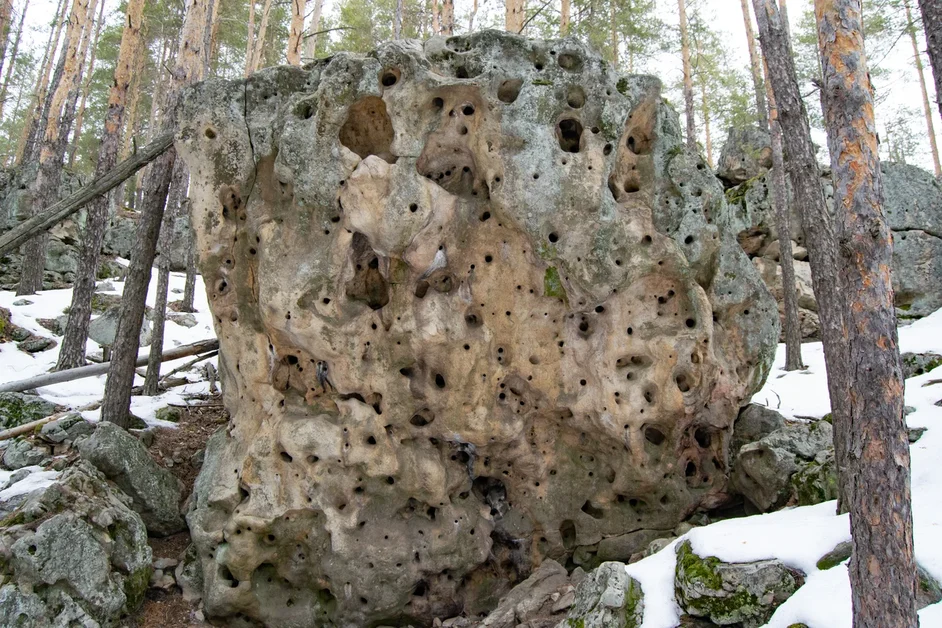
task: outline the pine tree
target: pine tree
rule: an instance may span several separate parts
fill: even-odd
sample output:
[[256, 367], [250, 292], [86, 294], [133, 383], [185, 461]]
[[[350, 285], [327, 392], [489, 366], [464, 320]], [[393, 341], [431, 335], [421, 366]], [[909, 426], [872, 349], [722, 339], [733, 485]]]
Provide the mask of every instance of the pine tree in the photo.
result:
[[913, 50], [913, 59], [918, 78], [921, 91], [926, 122], [927, 133], [936, 177], [942, 176], [942, 170], [933, 121], [933, 114], [928, 95], [921, 55], [916, 36], [916, 27], [913, 21], [909, 0], [903, 0], [906, 18], [906, 31], [910, 38]]
[[686, 125], [686, 142], [688, 150], [694, 153], [698, 152], [693, 94], [693, 81], [690, 57], [690, 48], [688, 34], [688, 27], [685, 0], [678, 0], [678, 6], [681, 41], [681, 49], [684, 84], [683, 91], [685, 105]]
[[927, 42], [927, 50], [934, 77], [937, 106], [942, 114], [942, 4], [936, 0], [918, 0]]
[[521, 33], [524, 27], [525, 11], [525, 0], [505, 0], [505, 30], [512, 33]]
[[24, 24], [29, 4], [29, 0], [25, 0], [21, 10], [20, 17], [14, 40], [13, 47], [0, 90], [0, 120], [2, 120], [5, 107], [9, 92], [10, 83], [16, 64], [18, 58], [20, 43], [22, 39]]
[[823, 101], [835, 194], [835, 214], [840, 255], [848, 359], [834, 366], [852, 372], [853, 386], [845, 399], [831, 401], [847, 405], [849, 422], [842, 431], [847, 468], [840, 481], [851, 484], [848, 492], [853, 552], [848, 568], [852, 593], [854, 625], [887, 628], [916, 628], [919, 624], [916, 612], [916, 577], [911, 510], [909, 445], [903, 413], [903, 383], [890, 269], [892, 265], [892, 236], [883, 208], [883, 198], [871, 83], [867, 68], [860, 0], [815, 0], [823, 74]]
[[[98, 263], [108, 217], [108, 199], [105, 195], [94, 200], [89, 204], [81, 254], [75, 277], [69, 315], [56, 368], [59, 370], [81, 366], [85, 363], [85, 351]], [[108, 108], [104, 124], [95, 175], [99, 177], [114, 168], [118, 156], [129, 88], [133, 79], [133, 70], [138, 61], [140, 54], [144, 0], [130, 0], [127, 7], [127, 13], [112, 85], [109, 93]]]
[[291, 0], [292, 13], [291, 14], [291, 23], [286, 56], [288, 65], [301, 65], [302, 42], [302, 38], [304, 27], [304, 20], [306, 4], [306, 0]]

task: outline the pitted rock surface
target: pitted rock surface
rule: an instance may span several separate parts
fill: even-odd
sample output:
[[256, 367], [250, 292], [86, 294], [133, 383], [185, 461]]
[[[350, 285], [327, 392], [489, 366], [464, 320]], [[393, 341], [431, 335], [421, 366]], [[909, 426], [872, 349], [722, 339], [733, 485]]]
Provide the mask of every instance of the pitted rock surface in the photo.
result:
[[535, 41], [487, 30], [469, 37], [388, 43], [367, 56], [339, 54], [303, 68], [273, 67], [243, 81], [208, 80], [185, 95], [177, 144], [191, 171], [191, 208], [200, 260], [221, 345], [220, 371], [232, 423], [209, 444], [187, 520], [203, 567], [205, 609], [211, 617], [247, 616], [272, 626], [354, 626], [407, 623], [487, 611], [546, 556], [564, 563], [574, 555], [592, 556], [601, 540], [639, 530], [670, 530], [693, 510], [725, 499], [729, 434], [740, 407], [760, 387], [768, 372], [779, 331], [774, 302], [731, 232], [722, 188], [699, 156], [684, 152], [677, 115], [662, 99], [656, 78], [619, 75], [576, 40]]

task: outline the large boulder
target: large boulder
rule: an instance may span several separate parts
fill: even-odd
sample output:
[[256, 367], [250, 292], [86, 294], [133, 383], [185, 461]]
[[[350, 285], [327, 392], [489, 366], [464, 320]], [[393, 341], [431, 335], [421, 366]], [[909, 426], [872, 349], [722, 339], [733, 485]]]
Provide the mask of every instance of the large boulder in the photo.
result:
[[232, 424], [208, 450], [188, 519], [203, 567], [205, 611], [222, 619], [241, 613], [270, 625], [379, 625], [491, 610], [494, 595], [526, 577], [544, 557], [593, 565], [601, 541], [637, 530], [671, 530], [689, 513], [726, 499], [728, 442], [739, 409], [761, 385], [770, 369], [779, 329], [773, 300], [732, 233], [721, 187], [701, 157], [685, 150], [677, 115], [662, 99], [660, 82], [651, 77], [621, 76], [577, 40], [537, 41], [485, 30], [466, 37], [390, 42], [366, 56], [342, 53], [308, 66], [270, 68], [242, 81], [209, 80], [184, 95], [176, 146], [190, 168], [192, 223], [221, 348], [220, 372]]
[[92, 435], [77, 442], [80, 454], [120, 487], [131, 499], [134, 510], [140, 514], [150, 534], [161, 536], [171, 535], [186, 528], [180, 511], [181, 489], [179, 481], [168, 471], [153, 460], [140, 440], [112, 423], [102, 422]]
[[88, 463], [81, 461], [65, 471], [51, 486], [31, 494], [15, 512], [0, 523], [0, 572], [4, 583], [0, 590], [0, 625], [27, 628], [44, 628], [48, 626], [112, 626], [140, 605], [151, 573], [151, 551], [142, 519], [128, 506], [129, 500]]
[[677, 559], [675, 577], [675, 596], [680, 607], [691, 616], [705, 618], [719, 626], [740, 626], [744, 628], [756, 628], [766, 623], [776, 608], [791, 596], [804, 582], [804, 574], [788, 567], [777, 559], [766, 560], [744, 563], [726, 563], [714, 557], [701, 557], [695, 553], [689, 540], [677, 545]]
[[772, 167], [772, 153], [769, 133], [755, 126], [730, 128], [717, 165], [717, 175], [727, 187], [732, 187], [764, 174]]
[[[114, 305], [106, 310], [99, 316], [93, 319], [89, 324], [89, 338], [101, 345], [109, 347], [114, 343], [116, 337], [116, 333], [121, 311], [120, 305]], [[143, 347], [150, 344], [152, 336], [152, 328], [150, 323], [145, 316], [142, 323], [139, 339], [139, 345]]]
[[56, 405], [37, 396], [14, 392], [0, 393], [0, 429], [7, 429], [37, 420], [53, 414], [56, 410]]
[[606, 562], [588, 574], [576, 590], [574, 602], [565, 621], [560, 624], [558, 628], [568, 628], [574, 626], [585, 628], [637, 628], [641, 626], [644, 610], [643, 593], [640, 584], [627, 574], [624, 563], [617, 562]]

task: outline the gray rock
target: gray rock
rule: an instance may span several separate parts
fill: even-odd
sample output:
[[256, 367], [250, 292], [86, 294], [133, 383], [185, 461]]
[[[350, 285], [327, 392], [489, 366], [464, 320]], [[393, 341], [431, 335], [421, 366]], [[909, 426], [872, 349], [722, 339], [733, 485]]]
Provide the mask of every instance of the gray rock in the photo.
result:
[[47, 453], [43, 450], [35, 447], [27, 440], [23, 439], [17, 439], [8, 445], [4, 452], [2, 461], [5, 467], [12, 470], [19, 469], [24, 467], [42, 464], [48, 457]]
[[13, 302], [12, 305], [15, 306], [26, 306], [31, 305], [34, 303], [33, 302], [29, 300], [24, 298], [25, 299], [19, 299]]
[[195, 546], [190, 544], [176, 568], [174, 573], [176, 582], [180, 586], [184, 600], [190, 603], [195, 602], [202, 598], [203, 584], [203, 577], [201, 563]]
[[798, 506], [807, 506], [838, 498], [839, 494], [838, 478], [833, 450], [825, 450], [818, 453], [812, 462], [805, 464], [790, 478], [791, 490]]
[[23, 468], [14, 472], [7, 480], [7, 481], [0, 485], [0, 491], [4, 490], [31, 475], [31, 470]]
[[756, 404], [749, 404], [741, 409], [734, 425], [730, 448], [730, 462], [732, 463], [738, 455], [740, 448], [746, 444], [758, 441], [773, 432], [785, 427], [785, 419], [781, 414], [770, 408]]
[[634, 553], [644, 550], [653, 540], [665, 538], [674, 536], [670, 530], [639, 530], [626, 534], [606, 538], [599, 543], [597, 557], [601, 561], [612, 561], [627, 562]]
[[32, 628], [112, 625], [135, 609], [141, 602], [151, 573], [151, 553], [143, 522], [128, 506], [129, 500], [87, 462], [80, 461], [63, 473], [54, 484], [29, 496], [10, 520], [16, 523], [0, 529], [0, 550], [6, 558], [5, 571], [10, 574], [11, 582], [0, 588], [0, 625]]
[[43, 425], [38, 436], [44, 441], [56, 444], [68, 441], [73, 441], [77, 437], [84, 434], [89, 434], [94, 431], [94, 425], [84, 420], [79, 413], [71, 413], [62, 418]]
[[[791, 481], [793, 475], [813, 460], [818, 453], [828, 449], [832, 442], [832, 427], [826, 420], [808, 424], [790, 425], [769, 434], [758, 441], [743, 446], [733, 466], [730, 485], [732, 489], [740, 493], [761, 511], [765, 512], [783, 505], [793, 496]], [[821, 471], [824, 475], [826, 485], [826, 469]]]
[[757, 127], [750, 126], [743, 128], [730, 128], [718, 164], [717, 175], [727, 187], [735, 186], [755, 177], [765, 174], [772, 167], [772, 154], [769, 134]]
[[57, 341], [51, 338], [32, 336], [17, 344], [18, 349], [31, 354], [41, 352], [53, 348], [57, 345]]
[[554, 560], [547, 559], [525, 580], [513, 588], [507, 595], [502, 598], [497, 608], [486, 617], [483, 623], [483, 628], [512, 628], [536, 615], [550, 613], [553, 602], [550, 596], [570, 585], [566, 570]]
[[192, 313], [169, 313], [167, 318], [171, 321], [179, 325], [189, 328], [197, 326], [198, 322]]
[[917, 588], [916, 595], [917, 609], [921, 609], [929, 605], [939, 603], [942, 599], [942, 589], [939, 584], [925, 568], [917, 564]]
[[37, 396], [14, 392], [0, 393], [0, 429], [8, 429], [52, 415], [56, 410], [56, 405]]
[[916, 353], [908, 352], [901, 355], [903, 375], [905, 379], [924, 374], [942, 365], [942, 355], [930, 352], [924, 353]]
[[644, 552], [644, 556], [651, 556], [659, 552], [669, 545], [673, 540], [674, 538], [666, 537], [656, 539], [650, 542]]
[[[89, 338], [102, 345], [107, 346], [111, 346], [115, 340], [115, 336], [120, 315], [120, 306], [115, 306], [108, 309], [102, 314], [91, 321], [89, 325]], [[145, 318], [142, 325], [139, 343], [142, 347], [150, 344], [152, 329], [150, 322]]]
[[696, 617], [705, 618], [721, 626], [734, 625], [746, 628], [756, 628], [766, 623], [776, 608], [792, 595], [804, 582], [804, 574], [789, 568], [779, 560], [766, 560], [747, 563], [725, 563], [714, 557], [702, 558], [695, 554], [688, 541], [677, 546], [677, 563], [675, 575], [675, 592], [678, 603], [685, 612]]
[[576, 590], [574, 602], [565, 621], [559, 624], [559, 628], [576, 625], [586, 628], [636, 628], [641, 625], [643, 617], [643, 594], [640, 584], [627, 574], [623, 563], [615, 562], [606, 562], [588, 574]]
[[830, 569], [850, 558], [853, 549], [853, 545], [851, 541], [843, 541], [817, 561], [816, 567], [821, 570], [825, 570]]
[[110, 281], [104, 281], [96, 284], [95, 292], [111, 292], [115, 291], [115, 285]]
[[156, 464], [140, 441], [119, 427], [103, 421], [91, 436], [77, 444], [82, 457], [90, 462], [112, 480], [132, 499], [133, 509], [141, 515], [149, 533], [160, 536], [173, 534], [186, 528], [179, 509], [181, 490], [178, 480], [168, 471]]

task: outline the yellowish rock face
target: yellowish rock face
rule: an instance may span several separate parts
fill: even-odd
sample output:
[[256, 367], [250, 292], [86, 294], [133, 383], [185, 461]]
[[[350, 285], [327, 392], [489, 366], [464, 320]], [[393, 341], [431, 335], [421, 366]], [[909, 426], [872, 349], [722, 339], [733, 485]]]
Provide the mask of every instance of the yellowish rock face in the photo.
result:
[[542, 42], [486, 31], [469, 38], [390, 43], [367, 57], [342, 54], [304, 68], [273, 68], [241, 82], [206, 82], [187, 93], [177, 144], [190, 169], [193, 225], [221, 346], [221, 369], [231, 424], [211, 442], [188, 520], [203, 568], [206, 609], [211, 616], [248, 616], [273, 626], [372, 625], [430, 621], [431, 617], [483, 612], [545, 557], [591, 566], [601, 542], [641, 531], [669, 530], [693, 511], [724, 501], [729, 433], [738, 411], [767, 374], [778, 333], [774, 303], [733, 237], [723, 230], [726, 208], [720, 185], [699, 157], [683, 152], [676, 115], [661, 99], [659, 82], [649, 77], [620, 77], [575, 40]]

